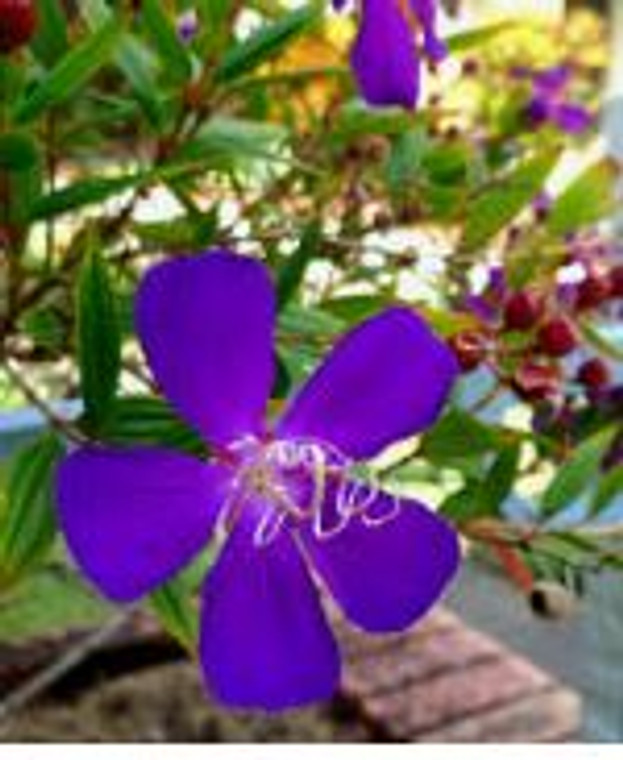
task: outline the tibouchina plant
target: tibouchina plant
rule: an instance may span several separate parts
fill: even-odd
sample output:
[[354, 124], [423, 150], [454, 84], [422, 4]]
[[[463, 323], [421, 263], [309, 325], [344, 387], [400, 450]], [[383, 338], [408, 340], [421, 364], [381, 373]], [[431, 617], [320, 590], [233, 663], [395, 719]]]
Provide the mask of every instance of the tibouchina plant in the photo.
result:
[[57, 486], [61, 525], [73, 555], [85, 574], [109, 598], [126, 603], [148, 594], [190, 562], [211, 539], [219, 546], [217, 559], [202, 588], [200, 658], [208, 687], [217, 698], [230, 705], [279, 709], [329, 697], [339, 681], [340, 662], [336, 644], [321, 610], [318, 585], [325, 586], [351, 622], [369, 632], [399, 631], [414, 623], [436, 602], [455, 573], [459, 557], [457, 536], [445, 522], [416, 500], [395, 497], [355, 474], [355, 465], [378, 454], [385, 446], [430, 426], [437, 418], [457, 374], [453, 354], [418, 315], [405, 308], [393, 308], [367, 320], [339, 341], [322, 366], [292, 398], [277, 421], [266, 423], [265, 409], [274, 378], [275, 295], [266, 268], [254, 260], [219, 250], [193, 257], [172, 260], [149, 271], [137, 292], [136, 326], [157, 382], [177, 411], [200, 432], [210, 447], [205, 461], [160, 448], [116, 449], [91, 445], [72, 452], [61, 465]]

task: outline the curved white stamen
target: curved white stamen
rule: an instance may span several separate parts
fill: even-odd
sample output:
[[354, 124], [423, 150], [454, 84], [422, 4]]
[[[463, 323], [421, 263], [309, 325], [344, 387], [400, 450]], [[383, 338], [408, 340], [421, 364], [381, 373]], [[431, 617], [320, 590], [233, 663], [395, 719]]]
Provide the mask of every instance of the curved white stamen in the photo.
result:
[[287, 519], [288, 514], [285, 510], [281, 511], [277, 509], [267, 509], [255, 530], [253, 537], [253, 544], [259, 548], [269, 545], [278, 537]]
[[368, 512], [378, 499], [381, 490], [377, 480], [367, 471], [364, 476], [357, 470], [356, 463], [333, 445], [308, 439], [281, 439], [265, 443], [246, 437], [235, 444], [231, 449], [241, 460], [223, 511], [223, 521], [226, 529], [231, 529], [248, 502], [261, 500], [266, 503], [266, 508], [254, 532], [253, 541], [255, 546], [264, 547], [272, 543], [288, 525], [293, 526], [308, 521], [314, 536], [319, 540], [328, 540], [343, 531], [352, 519], [359, 517], [369, 527], [378, 526], [394, 518], [399, 510], [398, 500], [392, 496], [392, 508], [376, 516]]

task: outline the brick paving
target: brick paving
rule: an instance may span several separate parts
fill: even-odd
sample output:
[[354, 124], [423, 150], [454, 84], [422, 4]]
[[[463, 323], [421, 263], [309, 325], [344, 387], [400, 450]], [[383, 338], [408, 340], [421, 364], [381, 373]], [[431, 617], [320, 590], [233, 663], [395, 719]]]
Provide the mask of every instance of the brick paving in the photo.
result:
[[563, 741], [577, 735], [580, 722], [580, 701], [577, 695], [528, 661], [491, 638], [465, 626], [456, 616], [443, 610], [433, 614], [410, 634], [374, 639], [347, 632], [342, 635], [348, 655], [343, 684], [345, 694], [382, 738], [397, 741], [430, 742], [530, 742]]
[[[346, 627], [334, 610], [330, 611], [345, 658], [342, 686], [343, 702], [356, 724], [374, 740], [420, 742], [547, 742], [568, 740], [577, 736], [580, 722], [580, 701], [577, 695], [549, 675], [492, 638], [468, 627], [453, 613], [440, 608], [410, 632], [381, 637], [370, 637]], [[153, 619], [139, 613], [102, 652], [93, 654], [90, 670], [119, 675], [183, 657], [183, 653], [164, 635]], [[27, 649], [0, 647], [0, 694], [7, 693], [53, 658], [55, 647], [50, 641]], [[89, 688], [83, 672], [78, 681]]]

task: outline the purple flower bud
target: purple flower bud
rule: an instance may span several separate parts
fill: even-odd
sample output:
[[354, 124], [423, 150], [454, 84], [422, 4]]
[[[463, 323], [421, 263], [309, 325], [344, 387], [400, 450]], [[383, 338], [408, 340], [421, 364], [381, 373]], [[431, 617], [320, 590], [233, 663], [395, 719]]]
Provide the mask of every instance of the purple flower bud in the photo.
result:
[[195, 9], [190, 9], [179, 15], [177, 22], [177, 29], [180, 39], [186, 44], [190, 44], [198, 32], [199, 30], [199, 19]]

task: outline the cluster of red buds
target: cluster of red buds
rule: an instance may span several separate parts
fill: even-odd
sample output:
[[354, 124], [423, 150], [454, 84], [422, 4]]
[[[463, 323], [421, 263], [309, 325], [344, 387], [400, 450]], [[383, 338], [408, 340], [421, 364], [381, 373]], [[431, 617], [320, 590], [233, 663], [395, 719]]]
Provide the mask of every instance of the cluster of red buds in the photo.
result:
[[[601, 260], [584, 268], [584, 278], [576, 284], [553, 287], [553, 293], [533, 286], [512, 291], [508, 289], [503, 272], [495, 270], [487, 289], [482, 295], [469, 298], [465, 305], [477, 319], [476, 326], [456, 332], [449, 340], [463, 371], [467, 374], [484, 364], [490, 368], [503, 384], [513, 389], [521, 397], [529, 403], [562, 398], [567, 367], [563, 360], [583, 346], [581, 322], [587, 312], [608, 308], [618, 299], [623, 298], [623, 264], [609, 264]], [[605, 360], [597, 355], [589, 355], [574, 370], [573, 376], [566, 378], [581, 387], [587, 396], [604, 391], [611, 381], [611, 371]]]
[[0, 55], [11, 53], [29, 43], [36, 30], [37, 18], [36, 3], [31, 0], [0, 0]]

